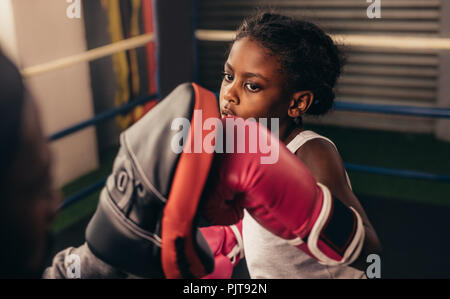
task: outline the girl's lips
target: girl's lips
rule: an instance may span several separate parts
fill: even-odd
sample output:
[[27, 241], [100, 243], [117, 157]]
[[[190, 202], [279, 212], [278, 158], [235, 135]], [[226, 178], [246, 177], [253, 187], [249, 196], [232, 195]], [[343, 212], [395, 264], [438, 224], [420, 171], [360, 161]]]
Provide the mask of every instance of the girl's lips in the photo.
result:
[[229, 109], [227, 108], [223, 108], [221, 112], [222, 116], [225, 117], [231, 116], [235, 116], [235, 113]]

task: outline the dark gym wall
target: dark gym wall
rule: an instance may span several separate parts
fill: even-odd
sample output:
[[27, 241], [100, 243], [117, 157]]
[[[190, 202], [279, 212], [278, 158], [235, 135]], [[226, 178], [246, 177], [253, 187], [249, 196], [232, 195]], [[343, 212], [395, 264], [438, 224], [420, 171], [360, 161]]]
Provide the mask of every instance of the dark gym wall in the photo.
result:
[[[255, 12], [257, 8], [272, 8], [281, 13], [314, 22], [331, 34], [351, 34], [430, 37], [449, 36], [444, 33], [450, 29], [448, 18], [450, 0], [423, 0], [381, 1], [381, 19], [369, 19], [367, 15], [368, 2], [359, 0], [342, 0], [324, 1], [302, 0], [198, 0], [198, 29], [236, 30], [243, 18]], [[408, 49], [357, 47], [346, 47], [344, 50], [349, 58], [336, 88], [337, 100], [365, 103], [396, 105], [416, 105], [423, 106], [448, 105], [447, 98], [442, 100], [440, 95], [447, 93], [446, 84], [441, 85], [440, 68], [446, 62], [437, 49]], [[328, 125], [425, 133], [436, 133], [436, 123], [441, 123], [442, 131], [449, 131], [447, 122], [423, 118], [413, 118], [383, 115], [350, 113], [339, 111], [324, 118], [304, 119]], [[199, 83], [211, 90], [219, 90], [228, 42], [199, 41]], [[450, 141], [450, 132], [445, 139], [442, 132], [436, 136]]]
[[[450, 82], [450, 50], [442, 50], [439, 54], [440, 70], [438, 88], [438, 103], [437, 103], [439, 107], [450, 107], [450, 85], [447, 83]], [[441, 4], [441, 15], [440, 36], [448, 38], [450, 37], [450, 1], [443, 1]], [[438, 138], [450, 142], [450, 119], [442, 119], [437, 121], [436, 134]]]
[[[258, 8], [272, 8], [281, 13], [314, 22], [333, 34], [363, 34], [411, 36], [439, 36], [441, 5], [442, 0], [425, 1], [420, 5], [414, 0], [396, 1], [396, 5], [387, 1], [382, 2], [382, 19], [369, 19], [366, 14], [366, 10], [369, 5], [366, 1], [354, 0], [319, 1], [301, 0], [294, 1], [286, 0], [198, 0], [198, 29], [236, 30], [243, 18], [256, 12]], [[354, 47], [346, 50], [348, 54], [348, 65], [338, 87], [338, 96], [344, 99], [357, 101], [364, 99], [383, 102], [387, 100], [425, 104], [436, 102], [437, 63], [438, 59], [438, 51], [413, 51], [389, 49], [377, 49], [361, 47]], [[223, 69], [225, 52], [229, 43], [203, 41], [199, 43], [200, 67], [200, 82], [207, 87], [216, 90], [220, 85], [220, 74]]]
[[156, 25], [157, 41], [157, 47], [160, 93], [162, 98], [172, 91], [178, 85], [184, 82], [193, 81], [195, 76], [194, 25], [194, 8], [195, 0], [154, 0], [154, 12]]
[[[90, 62], [90, 72], [95, 114], [97, 114], [114, 108], [114, 101], [116, 90], [116, 85], [112, 60], [112, 56], [110, 56]], [[108, 31], [108, 20], [105, 11], [102, 7], [100, 1], [94, 1], [91, 0], [83, 2], [83, 10], [86, 34], [86, 38], [88, 49], [92, 49], [109, 44], [111, 41]], [[119, 144], [118, 138], [120, 131], [115, 121], [111, 120], [97, 125], [98, 149], [100, 153], [104, 149]]]

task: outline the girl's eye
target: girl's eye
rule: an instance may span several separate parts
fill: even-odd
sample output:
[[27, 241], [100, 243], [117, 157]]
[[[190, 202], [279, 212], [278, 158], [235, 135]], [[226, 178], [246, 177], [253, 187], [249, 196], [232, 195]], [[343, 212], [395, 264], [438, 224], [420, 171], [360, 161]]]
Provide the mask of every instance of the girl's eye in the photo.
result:
[[245, 85], [247, 89], [251, 92], [256, 92], [260, 90], [260, 87], [257, 85], [250, 83], [248, 83]]
[[225, 81], [229, 82], [233, 81], [233, 76], [225, 72], [222, 73], [224, 74], [222, 74]]

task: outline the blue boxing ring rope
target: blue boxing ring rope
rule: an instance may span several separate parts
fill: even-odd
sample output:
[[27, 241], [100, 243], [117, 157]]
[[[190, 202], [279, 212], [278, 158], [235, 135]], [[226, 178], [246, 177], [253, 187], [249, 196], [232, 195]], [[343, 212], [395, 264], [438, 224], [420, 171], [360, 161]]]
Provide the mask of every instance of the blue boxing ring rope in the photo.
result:
[[399, 115], [412, 116], [422, 117], [445, 118], [450, 118], [450, 108], [419, 107], [412, 106], [392, 105], [370, 104], [347, 102], [341, 101], [337, 101], [334, 105], [335, 110], [350, 111], [361, 112], [378, 113]]
[[[84, 121], [65, 129], [53, 134], [48, 138], [50, 142], [58, 140], [75, 133], [88, 127], [92, 126], [110, 119], [120, 114], [126, 113], [130, 111], [134, 108], [138, 106], [146, 103], [154, 99], [160, 98], [158, 94], [154, 94], [139, 98], [128, 103], [118, 107], [99, 114], [88, 120]], [[65, 199], [61, 205], [59, 209], [63, 209], [67, 207], [81, 199], [93, 193], [102, 188], [105, 185], [106, 179], [105, 177], [94, 184]]]
[[56, 141], [76, 132], [86, 128], [97, 124], [112, 118], [120, 114], [126, 113], [128, 112], [137, 106], [144, 104], [150, 101], [159, 97], [157, 94], [154, 94], [139, 98], [121, 106], [114, 109], [109, 110], [105, 112], [101, 113], [90, 119], [82, 122], [53, 134], [49, 138], [50, 141]]
[[[337, 101], [334, 106], [334, 110], [349, 111], [402, 115], [421, 117], [450, 118], [450, 108], [445, 108], [417, 107], [393, 105], [367, 104], [353, 103], [351, 102]], [[91, 119], [85, 121], [65, 129], [53, 134], [49, 138], [50, 141], [55, 141], [81, 130], [112, 118], [120, 114], [125, 113], [142, 104], [160, 97], [156, 94], [143, 97], [132, 101], [124, 105], [97, 115]], [[346, 169], [349, 170], [377, 174], [402, 177], [412, 179], [427, 180], [439, 182], [450, 183], [450, 175], [442, 175], [410, 170], [393, 169], [366, 165], [360, 165], [349, 163], [344, 163]], [[105, 185], [106, 179], [105, 177], [94, 184], [65, 199], [60, 208], [63, 209], [83, 198], [101, 189]]]

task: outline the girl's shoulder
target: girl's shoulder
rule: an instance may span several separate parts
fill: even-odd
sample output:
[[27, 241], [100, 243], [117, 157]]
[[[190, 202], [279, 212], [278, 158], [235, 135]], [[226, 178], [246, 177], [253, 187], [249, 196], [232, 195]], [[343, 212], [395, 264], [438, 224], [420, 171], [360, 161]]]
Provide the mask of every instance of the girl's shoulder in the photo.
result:
[[311, 131], [303, 131], [292, 140], [293, 142], [298, 136], [298, 140], [294, 142], [297, 146], [301, 144], [296, 151], [293, 151], [298, 158], [304, 162], [306, 166], [310, 169], [317, 180], [328, 185], [346, 182], [346, 177], [344, 165], [341, 157], [334, 143], [328, 138]]
[[336, 149], [337, 149], [335, 144], [328, 138], [317, 133], [311, 130], [305, 130], [298, 133], [287, 145], [287, 147], [291, 152], [296, 153], [299, 151], [304, 151], [305, 149], [305, 144], [309, 144], [306, 148], [312, 147], [309, 145], [314, 144], [323, 144], [328, 145], [327, 148], [330, 144]]

